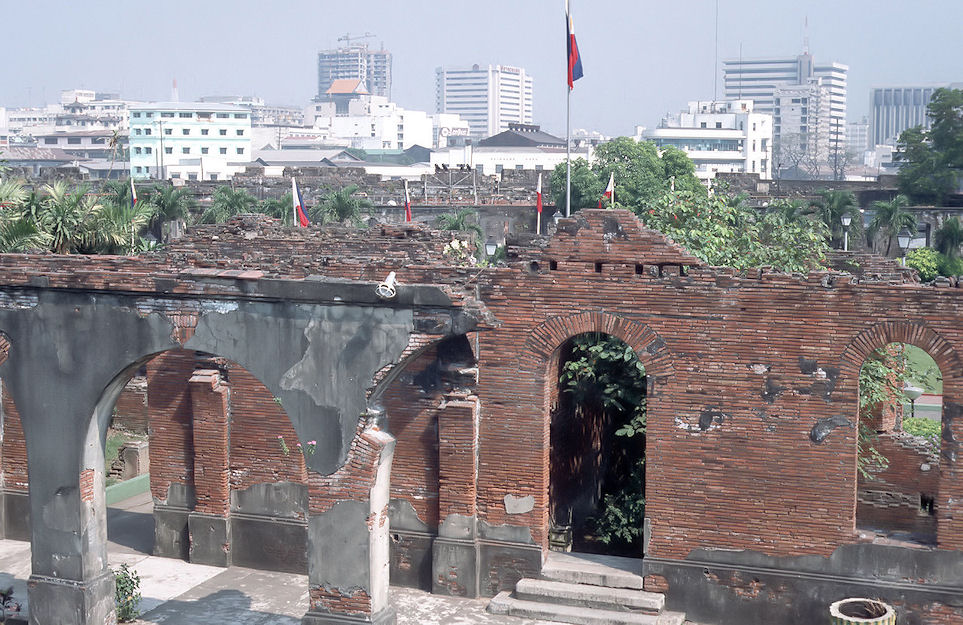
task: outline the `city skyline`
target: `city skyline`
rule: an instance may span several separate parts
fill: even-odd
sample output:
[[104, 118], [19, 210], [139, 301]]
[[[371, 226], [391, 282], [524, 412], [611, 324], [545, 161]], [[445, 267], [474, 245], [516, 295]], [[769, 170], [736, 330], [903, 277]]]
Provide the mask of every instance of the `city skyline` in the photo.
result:
[[[212, 94], [256, 95], [271, 103], [306, 106], [317, 91], [317, 52], [342, 45], [340, 35], [373, 33], [368, 44], [389, 50], [394, 58], [392, 99], [408, 109], [434, 110], [434, 68], [446, 65], [498, 64], [522, 67], [534, 78], [534, 122], [556, 135], [565, 133], [563, 2], [489, 0], [482, 12], [477, 5], [441, 4], [420, 0], [400, 4], [379, 0], [265, 5], [248, 0], [191, 4], [176, 0], [162, 5], [131, 8], [118, 2], [103, 2], [94, 12], [88, 5], [44, 1], [7, 7], [8, 23], [31, 26], [11, 29], [0, 45], [0, 52], [7, 61], [0, 69], [0, 106], [34, 106], [58, 101], [60, 89], [85, 88], [118, 93], [130, 100], [168, 100], [174, 78], [184, 102]], [[893, 1], [811, 2], [778, 7], [749, 0], [719, 0], [718, 57], [715, 52], [715, 0], [701, 0], [681, 6], [666, 6], [649, 0], [575, 0], [572, 4], [574, 24], [586, 72], [572, 93], [572, 127], [630, 136], [636, 125], [654, 127], [663, 114], [684, 108], [688, 101], [723, 98], [721, 62], [726, 59], [794, 55], [803, 51], [807, 20], [809, 49], [818, 63], [836, 61], [850, 66], [848, 119], [855, 120], [867, 114], [871, 86], [960, 81], [963, 43], [954, 33], [963, 19], [963, 5], [955, 0], [934, 0], [912, 6]], [[50, 33], [38, 47], [37, 30]]]

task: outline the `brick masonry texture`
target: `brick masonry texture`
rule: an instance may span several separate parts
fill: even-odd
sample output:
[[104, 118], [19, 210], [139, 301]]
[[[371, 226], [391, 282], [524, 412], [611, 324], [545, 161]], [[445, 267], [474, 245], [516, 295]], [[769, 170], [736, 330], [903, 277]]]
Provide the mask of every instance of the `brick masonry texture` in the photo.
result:
[[[878, 259], [860, 259], [856, 273], [831, 270], [797, 274], [709, 267], [623, 211], [587, 210], [561, 222], [554, 237], [519, 236], [508, 241], [506, 266], [482, 268], [455, 264], [442, 251], [453, 235], [412, 226], [381, 226], [362, 232], [339, 229], [283, 230], [268, 218], [242, 216], [225, 225], [199, 227], [163, 254], [142, 259], [0, 256], [0, 284], [25, 288], [40, 281], [51, 287], [120, 290], [144, 294], [144, 310], [183, 320], [177, 331], [189, 336], [197, 315], [189, 304], [164, 298], [171, 293], [202, 297], [232, 297], [253, 281], [321, 276], [378, 282], [392, 269], [402, 284], [442, 284], [458, 305], [478, 311], [486, 325], [467, 339], [477, 363], [475, 379], [461, 382], [430, 334], [414, 336], [404, 371], [388, 381], [382, 397], [390, 432], [398, 438], [392, 472], [392, 497], [408, 500], [431, 529], [452, 513], [476, 516], [489, 525], [526, 528], [537, 545], [547, 546], [550, 472], [549, 413], [556, 399], [559, 346], [584, 332], [604, 332], [631, 345], [645, 366], [649, 388], [646, 473], [647, 515], [651, 520], [650, 556], [682, 560], [699, 549], [748, 550], [769, 556], [830, 556], [839, 546], [859, 542], [857, 494], [869, 488], [856, 479], [857, 384], [859, 367], [874, 350], [893, 342], [909, 342], [929, 352], [944, 374], [943, 440], [939, 460], [924, 477], [917, 454], [890, 440], [884, 443], [897, 462], [882, 478], [903, 498], [920, 488], [936, 497], [929, 529], [940, 549], [963, 550], [963, 478], [958, 449], [963, 436], [963, 292], [956, 282], [920, 286], [913, 273]], [[152, 493], [163, 502], [172, 482], [195, 486], [210, 497], [203, 504], [220, 515], [230, 490], [276, 480], [308, 483], [310, 514], [321, 514], [342, 500], [367, 501], [384, 442], [361, 422], [345, 465], [328, 477], [306, 472], [298, 455], [282, 456], [275, 435], [296, 440], [281, 407], [250, 374], [226, 364], [219, 375], [189, 383], [198, 367], [194, 353], [172, 350], [147, 365], [151, 439]], [[5, 399], [4, 474], [6, 486], [26, 481], [25, 463], [17, 464], [15, 412]], [[341, 611], [364, 610], [365, 599], [311, 588], [312, 604]], [[532, 511], [508, 515], [505, 495], [535, 498]], [[925, 607], [938, 624], [956, 622], [955, 608]], [[200, 442], [229, 447], [196, 464]], [[650, 575], [645, 587], [664, 591], [666, 579]], [[194, 387], [204, 386], [203, 401], [194, 402]]]

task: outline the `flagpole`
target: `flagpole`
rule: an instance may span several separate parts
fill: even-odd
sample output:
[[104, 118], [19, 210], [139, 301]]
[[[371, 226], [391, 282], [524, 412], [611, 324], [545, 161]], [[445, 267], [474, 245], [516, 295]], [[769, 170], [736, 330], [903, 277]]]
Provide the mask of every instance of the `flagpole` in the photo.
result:
[[[567, 91], [566, 108], [566, 207], [565, 216], [569, 218], [571, 209], [571, 190], [570, 186], [571, 180], [571, 165], [570, 142], [570, 99], [572, 90], [567, 81], [568, 77], [566, 80]], [[566, 0], [566, 20], [570, 20], [570, 5], [569, 0]], [[567, 72], [569, 71], [568, 66], [569, 61], [567, 58]], [[571, 44], [567, 42], [567, 47]], [[569, 38], [572, 35], [568, 34]]]

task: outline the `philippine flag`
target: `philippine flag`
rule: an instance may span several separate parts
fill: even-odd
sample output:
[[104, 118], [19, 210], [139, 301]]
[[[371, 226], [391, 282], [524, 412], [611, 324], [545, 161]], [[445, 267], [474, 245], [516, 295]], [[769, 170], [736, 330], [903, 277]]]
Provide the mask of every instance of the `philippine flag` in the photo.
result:
[[575, 38], [573, 23], [570, 13], [568, 0], [566, 0], [566, 30], [567, 52], [567, 79], [570, 90], [574, 88], [574, 82], [583, 76], [582, 62]]
[[540, 172], [538, 179], [537, 187], [536, 191], [537, 197], [537, 211], [538, 215], [541, 215], [543, 207], [542, 184], [542, 177]]
[[610, 175], [610, 179], [604, 193], [602, 197], [599, 201], [598, 208], [603, 208], [603, 199], [610, 199], [614, 204], [614, 171]]
[[405, 222], [411, 222], [412, 218], [411, 208], [411, 204], [407, 180], [404, 181], [405, 201]]
[[130, 192], [131, 190], [130, 204], [131, 208], [134, 208], [137, 202], [137, 198], [136, 189], [132, 178], [130, 178]]
[[310, 225], [310, 221], [306, 213], [303, 199], [294, 177], [292, 177], [292, 193], [294, 216], [296, 221], [300, 227], [307, 227]]

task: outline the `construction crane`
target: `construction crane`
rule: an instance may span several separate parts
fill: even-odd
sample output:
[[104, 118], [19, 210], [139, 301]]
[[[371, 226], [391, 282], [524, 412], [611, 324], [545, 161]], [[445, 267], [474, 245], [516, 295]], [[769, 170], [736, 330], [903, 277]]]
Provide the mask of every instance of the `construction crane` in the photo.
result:
[[362, 35], [354, 36], [347, 32], [345, 35], [338, 38], [338, 42], [345, 41], [348, 47], [350, 47], [352, 40], [360, 40], [372, 38], [377, 37], [369, 32], [366, 32]]

